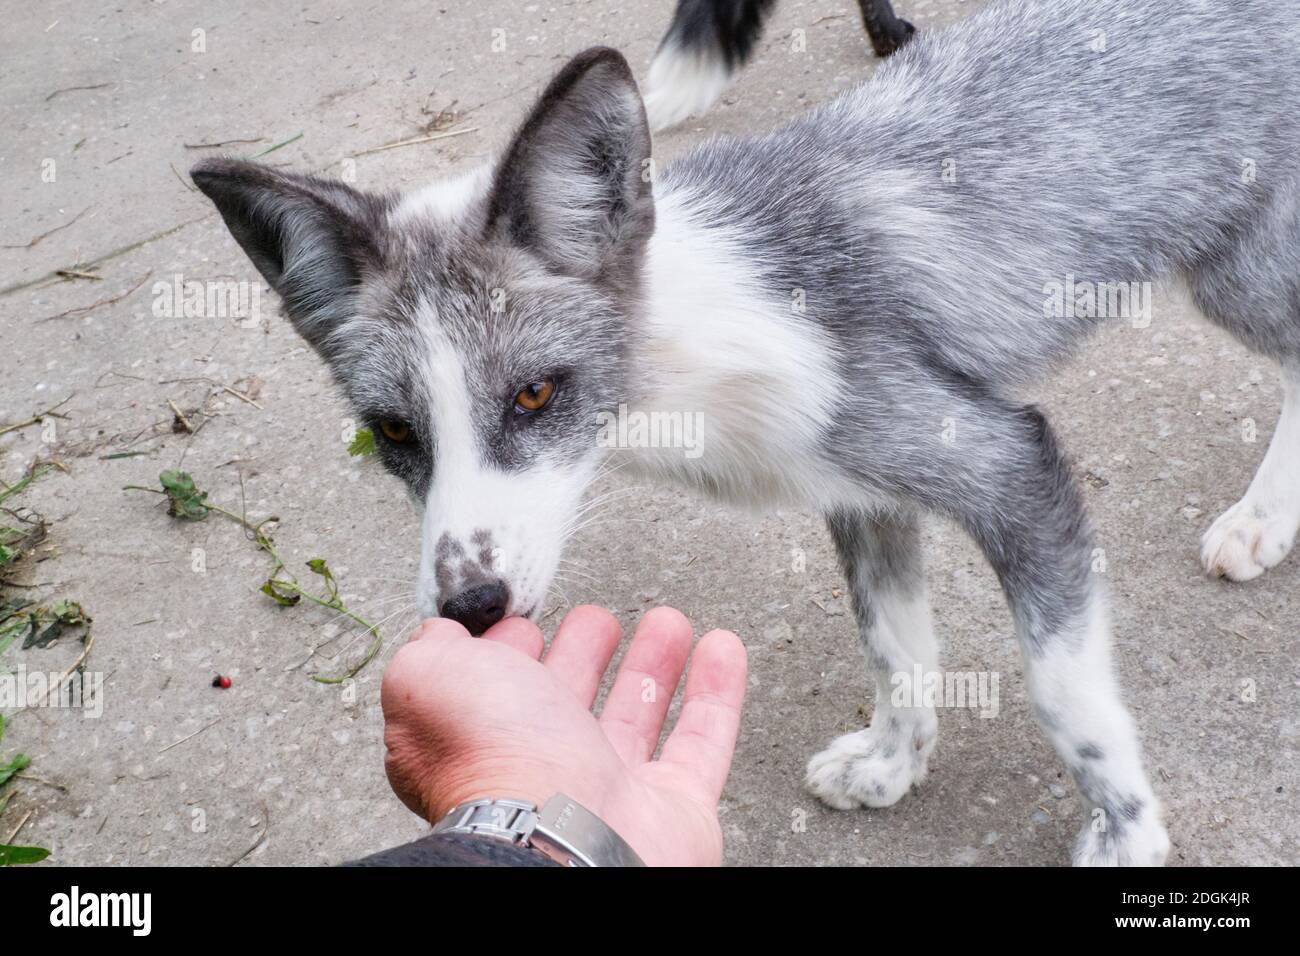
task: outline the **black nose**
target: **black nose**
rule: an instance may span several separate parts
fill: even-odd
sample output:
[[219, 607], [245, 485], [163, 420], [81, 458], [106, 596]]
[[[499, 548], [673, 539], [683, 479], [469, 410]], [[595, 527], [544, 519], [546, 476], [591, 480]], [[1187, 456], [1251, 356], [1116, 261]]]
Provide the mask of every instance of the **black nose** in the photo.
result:
[[509, 601], [509, 591], [502, 582], [475, 585], [460, 592], [444, 602], [441, 608], [441, 615], [462, 624], [472, 635], [478, 636], [503, 618]]

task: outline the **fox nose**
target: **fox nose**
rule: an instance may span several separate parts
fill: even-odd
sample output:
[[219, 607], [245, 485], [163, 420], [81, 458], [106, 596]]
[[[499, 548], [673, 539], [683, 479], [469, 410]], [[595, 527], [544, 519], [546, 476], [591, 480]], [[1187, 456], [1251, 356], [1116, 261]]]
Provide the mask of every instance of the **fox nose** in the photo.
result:
[[473, 635], [477, 637], [504, 617], [510, 596], [507, 587], [502, 582], [491, 582], [470, 587], [456, 594], [443, 603], [440, 614], [461, 624]]

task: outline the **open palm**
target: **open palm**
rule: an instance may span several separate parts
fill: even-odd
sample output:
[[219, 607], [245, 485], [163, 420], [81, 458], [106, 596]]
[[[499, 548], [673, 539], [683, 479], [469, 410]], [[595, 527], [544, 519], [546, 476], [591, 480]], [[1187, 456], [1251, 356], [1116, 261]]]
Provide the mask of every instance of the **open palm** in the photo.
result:
[[[388, 776], [395, 791], [411, 809], [434, 822], [458, 803], [481, 798], [523, 798], [539, 804], [561, 791], [601, 817], [651, 865], [717, 865], [723, 854], [716, 805], [726, 779], [738, 731], [746, 678], [746, 654], [738, 637], [728, 631], [710, 631], [691, 654], [692, 627], [683, 615], [667, 607], [653, 610], [644, 616], [622, 661], [599, 718], [590, 711], [621, 634], [616, 618], [600, 608], [574, 608], [561, 624], [544, 659], [542, 633], [532, 622], [507, 618], [476, 639], [454, 621], [430, 618], [395, 656], [385, 673], [382, 692]], [[680, 714], [657, 759], [653, 759], [670, 703], [689, 656], [691, 663]]]

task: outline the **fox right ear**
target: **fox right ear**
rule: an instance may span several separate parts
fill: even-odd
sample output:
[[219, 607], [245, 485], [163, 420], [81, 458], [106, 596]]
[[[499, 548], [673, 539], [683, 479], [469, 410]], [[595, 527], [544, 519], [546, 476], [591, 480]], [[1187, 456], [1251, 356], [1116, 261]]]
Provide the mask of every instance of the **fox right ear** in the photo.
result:
[[256, 163], [226, 159], [202, 160], [190, 173], [197, 187], [214, 202], [234, 238], [273, 289], [281, 296], [295, 329], [324, 357], [329, 358], [329, 336], [352, 314], [353, 296], [367, 270], [378, 266], [381, 258], [379, 240], [386, 221], [387, 200], [354, 189], [344, 183], [278, 171]]
[[635, 286], [642, 252], [654, 228], [654, 207], [650, 174], [651, 139], [640, 94], [628, 64], [621, 54], [609, 48], [592, 48], [574, 57], [551, 81], [498, 164], [489, 202], [489, 228], [533, 253], [561, 274], [598, 281], [618, 289]]

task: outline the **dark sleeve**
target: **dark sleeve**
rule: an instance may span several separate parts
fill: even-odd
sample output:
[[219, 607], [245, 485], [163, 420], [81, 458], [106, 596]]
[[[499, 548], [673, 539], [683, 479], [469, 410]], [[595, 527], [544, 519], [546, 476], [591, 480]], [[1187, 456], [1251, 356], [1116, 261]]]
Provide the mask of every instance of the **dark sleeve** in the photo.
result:
[[537, 850], [512, 845], [500, 840], [487, 837], [454, 833], [450, 834], [434, 834], [342, 865], [354, 867], [469, 867], [490, 866], [513, 867], [559, 866]]

